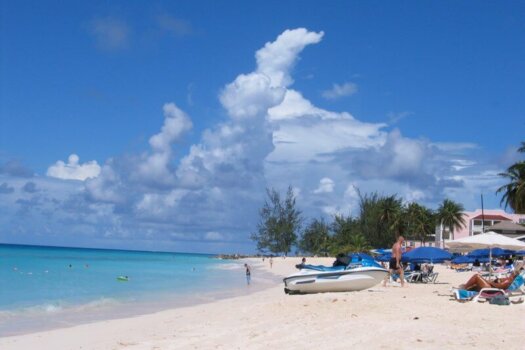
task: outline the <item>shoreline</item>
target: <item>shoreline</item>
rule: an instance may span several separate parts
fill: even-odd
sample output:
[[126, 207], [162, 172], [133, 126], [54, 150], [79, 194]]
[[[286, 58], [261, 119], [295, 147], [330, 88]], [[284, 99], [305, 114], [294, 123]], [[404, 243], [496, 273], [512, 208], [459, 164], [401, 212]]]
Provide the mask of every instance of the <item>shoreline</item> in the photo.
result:
[[[522, 332], [525, 327], [525, 304], [501, 306], [478, 303], [460, 303], [450, 300], [450, 288], [463, 282], [472, 274], [455, 272], [437, 264], [435, 271], [439, 272], [438, 284], [411, 284], [406, 288], [376, 286], [368, 290], [357, 292], [315, 294], [290, 296], [284, 294], [282, 282], [268, 288], [244, 295], [213, 301], [209, 303], [182, 307], [134, 317], [97, 322], [43, 332], [11, 337], [0, 338], [0, 349], [36, 349], [45, 342], [47, 348], [59, 349], [155, 349], [218, 348], [264, 349], [271, 347], [290, 349], [311, 347], [344, 349], [350, 346], [365, 348], [402, 349], [412, 347], [420, 349], [485, 349], [499, 347], [507, 349], [521, 349], [523, 344]], [[259, 265], [264, 271], [272, 273], [276, 278], [283, 277], [295, 270], [294, 266], [301, 258], [275, 258], [272, 270], [259, 258], [244, 259], [253, 267]], [[307, 258], [310, 264], [331, 264], [332, 258]], [[252, 284], [256, 283], [256, 276], [252, 276]]]
[[[254, 271], [257, 276], [254, 280], [258, 283], [249, 290], [246, 286], [241, 260], [234, 263], [239, 265], [239, 284], [231, 286], [223, 285], [216, 290], [200, 291], [196, 294], [188, 291], [172, 293], [166, 291], [153, 295], [142, 295], [136, 299], [117, 299], [109, 297], [90, 301], [89, 302], [64, 306], [47, 304], [27, 307], [21, 309], [7, 310], [0, 311], [0, 338], [25, 335], [73, 327], [81, 325], [153, 314], [165, 310], [211, 303], [221, 300], [249, 294], [261, 290], [272, 287], [276, 283], [275, 276], [265, 271], [255, 264]], [[45, 309], [49, 306], [50, 310]]]

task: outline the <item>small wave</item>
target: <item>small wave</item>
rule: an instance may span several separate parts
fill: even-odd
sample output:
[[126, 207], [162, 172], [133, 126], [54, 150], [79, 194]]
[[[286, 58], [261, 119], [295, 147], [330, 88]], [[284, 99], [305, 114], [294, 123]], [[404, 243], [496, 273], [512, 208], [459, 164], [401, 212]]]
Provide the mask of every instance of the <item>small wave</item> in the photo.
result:
[[56, 314], [64, 312], [80, 312], [94, 310], [101, 308], [110, 307], [122, 303], [122, 301], [111, 298], [102, 298], [85, 303], [79, 304], [71, 304], [60, 301], [42, 304], [33, 306], [10, 310], [0, 310], [0, 320], [6, 320], [13, 317], [22, 316], [34, 316]]
[[82, 311], [90, 309], [117, 305], [121, 303], [121, 301], [117, 299], [111, 298], [106, 298], [104, 297], [84, 304], [79, 305], [75, 307], [74, 308], [75, 311]]
[[55, 302], [53, 303], [48, 303], [32, 306], [9, 310], [4, 310], [0, 311], [0, 319], [4, 319], [12, 317], [15, 317], [19, 315], [25, 315], [29, 316], [43, 314], [53, 314], [58, 313], [64, 310], [65, 306], [62, 302]]
[[215, 264], [208, 267], [208, 269], [225, 270], [237, 270], [242, 268], [243, 266], [242, 264], [234, 263], [228, 263], [224, 264]]

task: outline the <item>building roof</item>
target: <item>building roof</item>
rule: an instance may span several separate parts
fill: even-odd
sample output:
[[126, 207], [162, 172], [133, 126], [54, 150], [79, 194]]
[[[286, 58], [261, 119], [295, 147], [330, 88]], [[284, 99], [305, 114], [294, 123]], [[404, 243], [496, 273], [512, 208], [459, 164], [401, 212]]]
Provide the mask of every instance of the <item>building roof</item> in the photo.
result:
[[475, 219], [492, 220], [511, 221], [513, 220], [501, 215], [479, 215], [471, 219]]
[[490, 230], [507, 231], [525, 232], [525, 227], [519, 224], [509, 221], [503, 221], [489, 227]]

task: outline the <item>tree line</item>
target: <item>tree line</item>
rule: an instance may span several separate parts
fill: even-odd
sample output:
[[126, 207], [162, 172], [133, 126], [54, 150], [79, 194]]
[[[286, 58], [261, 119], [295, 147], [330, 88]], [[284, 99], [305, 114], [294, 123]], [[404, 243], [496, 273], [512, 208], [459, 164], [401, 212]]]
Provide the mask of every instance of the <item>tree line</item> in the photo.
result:
[[315, 218], [305, 223], [301, 211], [296, 208], [296, 198], [290, 185], [284, 198], [274, 189], [267, 189], [267, 199], [264, 205], [260, 210], [260, 220], [257, 225], [257, 231], [250, 236], [257, 244], [258, 251], [265, 253], [280, 254], [289, 254], [294, 247], [302, 253], [316, 255], [336, 255], [340, 253], [359, 252], [365, 252], [374, 248], [387, 247], [391, 246], [399, 235], [403, 234], [406, 238], [426, 242], [435, 231], [438, 224], [451, 234], [466, 224], [462, 213], [464, 209], [462, 205], [446, 198], [436, 211], [416, 203], [410, 203], [406, 204], [396, 195], [387, 196], [376, 193], [362, 194], [358, 191], [359, 197], [359, 210], [356, 217], [340, 215], [333, 216], [330, 222], [326, 222], [323, 218]]

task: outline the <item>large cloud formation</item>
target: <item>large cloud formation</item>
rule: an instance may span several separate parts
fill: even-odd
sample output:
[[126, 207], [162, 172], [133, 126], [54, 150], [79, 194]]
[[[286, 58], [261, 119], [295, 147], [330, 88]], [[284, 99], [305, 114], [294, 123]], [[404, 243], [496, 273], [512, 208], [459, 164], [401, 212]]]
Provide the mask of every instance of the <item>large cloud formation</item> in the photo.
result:
[[[47, 179], [33, 178], [30, 186], [26, 179], [7, 177], [5, 181], [0, 178], [0, 192], [19, 209], [19, 218], [33, 216], [34, 222], [45, 221], [44, 230], [52, 235], [63, 225], [67, 225], [71, 240], [110, 245], [145, 248], [208, 251], [251, 251], [253, 247], [248, 238], [257, 221], [257, 212], [264, 200], [266, 186], [283, 191], [288, 185], [293, 185], [301, 208], [307, 217], [353, 213], [358, 201], [357, 187], [363, 192], [373, 191], [398, 194], [407, 201], [416, 200], [432, 206], [447, 196], [462, 202], [477, 195], [480, 188], [494, 188], [497, 172], [472, 159], [473, 145], [434, 143], [428, 140], [407, 138], [397, 129], [390, 130], [386, 123], [363, 123], [347, 112], [334, 112], [317, 107], [298, 91], [293, 89], [293, 68], [304, 49], [321, 41], [324, 33], [299, 29], [285, 31], [255, 53], [256, 65], [254, 71], [240, 74], [223, 88], [218, 97], [228, 116], [226, 120], [203, 132], [199, 141], [187, 150], [177, 149], [176, 145], [192, 127], [191, 117], [174, 103], [166, 103], [163, 108], [164, 122], [159, 132], [149, 138], [149, 149], [140, 154], [113, 157], [100, 166], [94, 161], [80, 164], [77, 155], [71, 155], [67, 163], [60, 161], [49, 167]], [[10, 225], [20, 232], [31, 230], [16, 220]], [[21, 167], [0, 167], [12, 172]], [[349, 93], [346, 88], [338, 92], [338, 96]]]

